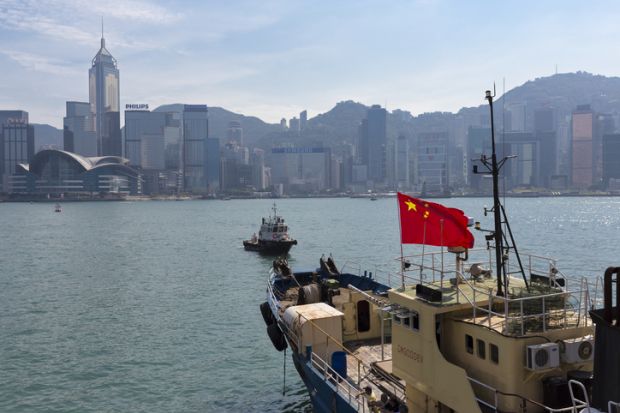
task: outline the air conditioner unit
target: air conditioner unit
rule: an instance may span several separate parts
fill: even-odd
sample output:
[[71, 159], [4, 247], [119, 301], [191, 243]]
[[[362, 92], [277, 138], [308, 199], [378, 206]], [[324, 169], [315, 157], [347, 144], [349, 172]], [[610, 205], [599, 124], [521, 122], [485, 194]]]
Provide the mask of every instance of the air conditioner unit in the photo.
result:
[[540, 370], [554, 368], [559, 366], [560, 358], [559, 344], [555, 343], [546, 343], [542, 344], [527, 346], [526, 353], [526, 368], [532, 370]]
[[571, 364], [587, 362], [593, 360], [594, 348], [594, 338], [591, 334], [586, 336], [563, 340], [559, 342], [561, 361], [566, 364]]

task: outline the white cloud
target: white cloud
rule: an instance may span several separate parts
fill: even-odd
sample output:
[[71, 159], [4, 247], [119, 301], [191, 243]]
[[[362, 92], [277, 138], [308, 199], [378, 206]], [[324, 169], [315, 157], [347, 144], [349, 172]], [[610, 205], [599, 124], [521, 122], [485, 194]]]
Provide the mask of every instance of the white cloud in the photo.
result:
[[0, 53], [8, 57], [26, 69], [32, 71], [40, 72], [64, 76], [73, 76], [82, 74], [82, 71], [64, 62], [54, 59], [50, 59], [44, 56], [29, 53], [20, 51], [10, 50], [0, 50]]

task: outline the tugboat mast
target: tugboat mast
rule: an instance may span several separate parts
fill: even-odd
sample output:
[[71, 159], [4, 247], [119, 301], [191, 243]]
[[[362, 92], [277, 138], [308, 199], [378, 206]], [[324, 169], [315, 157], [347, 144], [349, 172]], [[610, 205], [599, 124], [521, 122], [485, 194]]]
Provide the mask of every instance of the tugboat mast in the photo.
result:
[[[517, 259], [518, 265], [527, 289], [529, 292], [529, 287], [525, 273], [503, 205], [501, 203], [499, 195], [499, 171], [509, 157], [505, 157], [500, 161], [497, 160], [495, 137], [493, 106], [493, 100], [495, 93], [491, 94], [490, 90], [485, 91], [485, 99], [489, 102], [490, 112], [491, 134], [491, 145], [492, 153], [490, 163], [486, 155], [481, 155], [480, 161], [487, 169], [491, 173], [493, 181], [493, 207], [491, 210], [494, 214], [494, 231], [484, 230], [493, 234], [486, 236], [487, 241], [493, 239], [495, 243], [496, 266], [497, 280], [497, 296], [503, 296], [507, 293], [508, 283], [506, 263], [508, 259], [509, 250], [512, 248]], [[506, 225], [507, 232], [510, 237], [510, 243], [503, 231], [502, 224]], [[473, 165], [473, 173], [478, 173], [478, 165]], [[485, 206], [485, 216], [488, 211]]]
[[493, 107], [493, 99], [494, 95], [491, 95], [491, 91], [487, 89], [485, 98], [488, 100], [490, 108], [491, 136], [492, 150], [491, 170], [493, 182], [493, 193], [494, 231], [496, 260], [497, 282], [497, 295], [502, 296], [504, 295], [502, 287], [502, 275], [505, 277], [503, 269], [503, 259], [502, 255], [503, 247], [503, 241], [501, 221], [501, 205], [499, 195], [499, 168], [497, 160], [495, 141]]

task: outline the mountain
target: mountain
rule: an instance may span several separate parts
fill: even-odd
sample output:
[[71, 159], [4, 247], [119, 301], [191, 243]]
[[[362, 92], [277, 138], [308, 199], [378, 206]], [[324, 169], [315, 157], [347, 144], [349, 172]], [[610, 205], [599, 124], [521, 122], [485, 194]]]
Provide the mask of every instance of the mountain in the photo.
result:
[[[555, 113], [556, 123], [565, 122], [577, 105], [590, 104], [593, 110], [600, 113], [620, 114], [620, 77], [609, 77], [582, 72], [557, 74], [532, 80], [510, 90], [495, 100], [496, 116], [496, 124], [501, 127], [501, 107], [508, 113], [512, 110], [525, 110], [526, 129], [533, 129], [534, 112], [540, 108], [553, 108]], [[217, 106], [209, 107], [209, 125], [210, 135], [225, 141], [229, 122], [236, 121], [240, 123], [244, 131], [244, 140], [246, 144], [259, 146], [268, 149], [273, 145], [288, 144], [293, 143], [298, 146], [323, 145], [338, 145], [344, 142], [356, 143], [358, 139], [358, 128], [370, 107], [361, 103], [347, 100], [339, 102], [329, 111], [317, 115], [309, 119], [307, 129], [298, 134], [290, 131], [283, 131], [279, 124], [269, 124], [256, 117], [238, 114]], [[388, 137], [393, 138], [400, 134], [411, 137], [421, 132], [432, 131], [448, 131], [452, 135], [464, 136], [469, 125], [481, 125], [489, 115], [488, 105], [482, 103], [480, 106], [461, 108], [457, 113], [445, 112], [425, 113], [415, 116], [406, 111], [395, 109], [388, 113], [387, 120]], [[62, 131], [49, 125], [35, 124], [36, 150], [43, 146], [50, 146], [62, 147]], [[158, 107], [155, 111], [183, 112], [183, 104], [171, 104]], [[481, 101], [484, 91], [480, 91]]]
[[[247, 144], [253, 144], [264, 136], [281, 130], [278, 124], [271, 124], [264, 122], [256, 117], [239, 114], [229, 111], [220, 107], [208, 106], [209, 126], [209, 133], [210, 137], [218, 137], [222, 141], [226, 140], [228, 125], [231, 121], [236, 121], [240, 123], [244, 134], [244, 142]], [[159, 106], [153, 111], [162, 112], [182, 112], [184, 104], [172, 104]]]
[[[616, 114], [620, 112], [620, 77], [608, 77], [580, 71], [575, 73], [563, 73], [546, 77], [536, 78], [510, 90], [495, 101], [495, 108], [503, 107], [509, 111], [515, 105], [525, 104], [526, 127], [532, 130], [535, 109], [550, 108], [555, 110], [557, 120], [571, 115], [578, 105], [589, 104], [595, 112]], [[483, 115], [488, 117], [488, 105], [484, 104], [474, 108], [463, 108], [457, 113], [468, 117]], [[495, 117], [501, 126], [501, 116]]]
[[34, 126], [35, 142], [35, 152], [36, 152], [44, 148], [48, 148], [63, 149], [63, 131], [52, 126], [47, 124], [31, 124]]

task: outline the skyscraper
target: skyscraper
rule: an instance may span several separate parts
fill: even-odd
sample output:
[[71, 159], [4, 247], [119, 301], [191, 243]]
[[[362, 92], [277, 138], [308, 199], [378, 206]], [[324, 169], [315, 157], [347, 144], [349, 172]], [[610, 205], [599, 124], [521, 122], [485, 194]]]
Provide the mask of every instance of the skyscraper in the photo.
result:
[[227, 142], [235, 142], [243, 147], [244, 142], [243, 141], [243, 129], [240, 122], [236, 121], [232, 121], [228, 123], [227, 136]]
[[448, 189], [449, 185], [448, 176], [448, 147], [449, 137], [448, 132], [425, 132], [418, 135], [418, 152], [417, 156], [418, 160], [418, 187], [424, 197], [427, 194], [444, 194]]
[[64, 150], [86, 156], [97, 156], [97, 139], [96, 134], [93, 129], [93, 119], [89, 102], [83, 102], [67, 101], [66, 104], [66, 115], [63, 120], [63, 144]]
[[163, 170], [165, 167], [165, 142], [164, 135], [168, 120], [171, 119], [170, 114], [165, 112], [151, 112], [147, 110], [129, 110], [125, 109], [125, 156], [129, 161], [129, 165], [145, 169], [152, 169]]
[[398, 189], [408, 189], [410, 185], [409, 156], [409, 142], [406, 136], [400, 134], [396, 141], [396, 160], [395, 164], [396, 170], [396, 183]]
[[191, 192], [203, 192], [207, 190], [207, 184], [205, 174], [206, 161], [205, 152], [205, 142], [208, 137], [208, 110], [206, 105], [185, 105], [183, 113], [183, 166], [184, 190]]
[[33, 126], [28, 124], [28, 113], [23, 111], [0, 111], [0, 183], [1, 185], [0, 192], [11, 192], [12, 190], [10, 182], [18, 163], [29, 163], [34, 155], [34, 130]]
[[117, 63], [105, 46], [105, 40], [103, 36], [103, 25], [102, 27], [101, 47], [92, 61], [92, 66], [89, 71], [89, 96], [90, 108], [94, 118], [94, 128], [97, 138], [97, 152], [98, 156], [111, 155], [122, 156], [122, 141], [120, 129], [120, 115], [119, 74]]
[[572, 185], [577, 188], [586, 188], [590, 186], [594, 183], [595, 149], [594, 147], [595, 125], [595, 116], [589, 105], [579, 105], [572, 115]]
[[387, 139], [387, 114], [386, 110], [378, 105], [374, 105], [367, 111], [367, 145], [364, 145], [368, 152], [365, 157], [368, 161], [368, 178], [376, 184], [384, 182], [385, 176], [385, 155]]
[[300, 113], [300, 130], [303, 131], [307, 128], [307, 111], [305, 110], [301, 112]]

